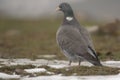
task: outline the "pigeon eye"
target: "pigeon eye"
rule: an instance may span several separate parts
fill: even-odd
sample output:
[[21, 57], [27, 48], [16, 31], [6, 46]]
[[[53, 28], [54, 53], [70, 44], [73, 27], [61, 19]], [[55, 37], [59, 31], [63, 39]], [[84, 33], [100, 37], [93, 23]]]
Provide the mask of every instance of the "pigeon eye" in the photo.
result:
[[61, 4], [59, 7], [60, 8], [62, 8]]

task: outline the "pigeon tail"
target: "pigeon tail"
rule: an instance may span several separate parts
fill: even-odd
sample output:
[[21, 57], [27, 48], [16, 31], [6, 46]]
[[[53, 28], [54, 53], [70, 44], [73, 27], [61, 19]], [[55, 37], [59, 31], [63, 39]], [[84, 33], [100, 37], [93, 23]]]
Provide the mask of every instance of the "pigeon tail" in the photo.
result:
[[97, 63], [93, 63], [93, 65], [98, 66], [104, 66], [99, 62], [95, 62]]

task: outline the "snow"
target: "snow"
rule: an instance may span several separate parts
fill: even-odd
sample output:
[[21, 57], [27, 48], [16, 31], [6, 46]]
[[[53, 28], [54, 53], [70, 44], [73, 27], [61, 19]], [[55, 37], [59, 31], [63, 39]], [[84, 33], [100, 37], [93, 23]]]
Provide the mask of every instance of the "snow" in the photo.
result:
[[46, 69], [42, 68], [35, 68], [33, 69], [27, 69], [23, 70], [26, 71], [28, 73], [35, 73], [46, 72]]
[[[52, 60], [38, 59], [34, 60], [26, 59], [11, 59], [13, 60], [7, 59], [0, 59], [1, 64], [4, 64], [0, 66], [1, 67], [5, 66], [20, 65], [31, 65], [29, 64], [36, 66], [36, 68], [28, 69], [24, 69], [24, 71], [26, 71], [28, 73], [36, 73], [45, 72], [49, 74], [53, 74], [55, 75], [50, 76], [44, 76], [28, 77], [30, 76], [26, 77], [25, 76], [21, 77], [20, 75], [14, 75], [16, 74], [11, 75], [3, 73], [0, 73], [0, 80], [1, 78], [4, 79], [13, 79], [13, 78], [17, 79], [19, 78], [21, 80], [49, 80], [47, 79], [52, 80], [120, 80], [119, 77], [120, 79], [120, 74], [116, 75], [111, 75], [103, 76], [105, 75], [101, 76], [103, 75], [95, 76], [73, 76], [75, 75], [71, 76], [67, 76], [57, 75], [56, 76], [53, 72], [50, 72], [48, 71], [44, 68], [38, 68], [38, 66], [46, 65], [53, 68], [60, 69], [58, 68], [71, 67], [68, 65], [68, 61], [62, 60]], [[120, 61], [105, 61], [101, 63], [105, 66], [116, 67], [120, 68]], [[87, 62], [82, 62], [81, 65], [84, 66], [91, 66], [93, 65]], [[74, 62], [73, 62], [71, 66], [75, 66], [79, 64]], [[75, 74], [74, 72], [73, 74]]]
[[48, 71], [45, 73], [50, 74], [56, 74], [54, 72], [50, 72]]
[[60, 65], [48, 65], [49, 67], [58, 69], [66, 67], [70, 67], [67, 65], [62, 65], [64, 64]]
[[[59, 75], [47, 76], [31, 77], [21, 77], [18, 75], [9, 75], [4, 73], [0, 73], [0, 78], [5, 79], [18, 79], [19, 78], [21, 80], [49, 80], [47, 79], [52, 80], [120, 80], [120, 74], [116, 75], [100, 76], [63, 76]], [[37, 70], [36, 68], [35, 70]]]
[[43, 76], [37, 77], [25, 78], [19, 79], [22, 80], [120, 80], [120, 75], [116, 75], [102, 76], [65, 76], [55, 75], [53, 76]]
[[11, 79], [16, 78], [14, 79], [19, 78], [20, 78], [20, 75], [11, 75], [3, 73], [0, 73], [0, 78], [5, 79]]
[[55, 55], [38, 55], [38, 58], [46, 58], [50, 59], [51, 58], [55, 58], [57, 56]]
[[18, 75], [9, 75], [4, 73], [0, 73], [0, 78], [5, 79], [18, 79], [19, 78], [21, 80], [49, 80], [47, 79], [52, 80], [120, 80], [120, 74], [116, 75], [100, 76], [63, 76], [59, 75], [47, 76], [31, 77], [21, 77]]
[[35, 73], [39, 73], [46, 72], [48, 74], [54, 74], [54, 72], [47, 71], [45, 68], [35, 68], [31, 69], [24, 69], [24, 71], [28, 73], [33, 73], [31, 74]]
[[120, 61], [107, 61], [102, 63], [106, 66], [113, 67], [120, 68]]
[[[13, 60], [5, 59], [0, 59], [2, 65], [3, 64], [8, 66], [15, 65], [27, 65], [31, 64], [35, 66], [40, 66], [45, 65], [50, 66], [55, 68], [59, 67], [57, 68], [70, 67], [68, 65], [68, 61], [62, 60], [51, 60], [39, 59], [33, 60], [35, 61], [28, 59], [11, 59]], [[86, 66], [91, 66], [91, 64], [87, 62], [83, 62], [83, 63], [80, 64]], [[72, 63], [72, 66], [78, 65], [78, 63]]]
[[[15, 65], [29, 65], [30, 64], [35, 66], [39, 66], [46, 65], [54, 68], [58, 68], [71, 67], [68, 65], [68, 61], [62, 60], [53, 60], [39, 59], [34, 60], [26, 59], [11, 59], [13, 60], [7, 59], [0, 59], [1, 64], [8, 66]], [[101, 63], [105, 66], [113, 67], [117, 67], [120, 68], [120, 61], [105, 61]], [[92, 64], [88, 62], [82, 62], [81, 65], [84, 66], [92, 66]], [[73, 62], [71, 66], [75, 66], [79, 64], [74, 62]]]
[[5, 59], [0, 59], [2, 65], [3, 64], [8, 66], [15, 65], [27, 65], [31, 64], [37, 66], [45, 65], [48, 64], [48, 60], [42, 59], [37, 59], [33, 61], [34, 60], [26, 59], [11, 59], [13, 60]]
[[114, 63], [120, 64], [120, 61], [107, 61], [104, 63], [109, 63], [107, 64], [111, 63], [109, 64]]

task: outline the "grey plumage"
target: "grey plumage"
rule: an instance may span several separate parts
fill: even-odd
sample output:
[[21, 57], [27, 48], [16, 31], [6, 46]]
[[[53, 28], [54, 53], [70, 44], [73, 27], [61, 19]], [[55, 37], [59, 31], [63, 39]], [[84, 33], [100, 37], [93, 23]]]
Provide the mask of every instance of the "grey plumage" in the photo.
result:
[[97, 66], [102, 66], [98, 58], [93, 45], [92, 42], [92, 41], [88, 32], [85, 28], [81, 26], [75, 18], [72, 9], [68, 3], [62, 3], [61, 5], [60, 3], [59, 10], [62, 11], [63, 11], [64, 15], [63, 23], [62, 24], [59, 28], [56, 35], [57, 42], [65, 56], [69, 59], [70, 63], [69, 63], [70, 65], [72, 61], [79, 61], [79, 66], [80, 64], [80, 62], [84, 60], [86, 60], [93, 64]]

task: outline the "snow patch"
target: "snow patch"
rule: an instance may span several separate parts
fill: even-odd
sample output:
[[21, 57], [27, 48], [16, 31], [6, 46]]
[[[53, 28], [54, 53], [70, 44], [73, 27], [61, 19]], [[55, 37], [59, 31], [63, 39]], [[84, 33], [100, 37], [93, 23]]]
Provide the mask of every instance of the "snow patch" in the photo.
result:
[[42, 76], [38, 77], [24, 78], [20, 80], [120, 80], [120, 75], [116, 75], [104, 76], [65, 76], [55, 75], [53, 76]]
[[20, 75], [14, 75], [16, 74], [12, 75], [7, 74], [3, 73], [0, 73], [0, 78], [5, 79], [13, 79], [20, 78]]
[[49, 67], [58, 69], [66, 67], [70, 67], [67, 65], [62, 64], [60, 65], [48, 65]]
[[47, 59], [51, 58], [55, 58], [57, 56], [55, 55], [39, 55], [38, 58], [49, 58]]
[[115, 63], [120, 64], [120, 61], [106, 61], [105, 63], [111, 64], [112, 62], [112, 64]]
[[[1, 64], [4, 64], [0, 66], [1, 68], [1, 66], [5, 66], [20, 65], [31, 65], [29, 64], [36, 66], [36, 67], [39, 66], [45, 65], [55, 68], [59, 68], [70, 67], [69, 65], [68, 67], [68, 62], [70, 61], [60, 60], [52, 60], [38, 59], [34, 60], [26, 59], [11, 59], [13, 60], [7, 59], [0, 59]], [[120, 61], [106, 61], [101, 63], [105, 66], [113, 67], [117, 67], [120, 68]], [[93, 66], [91, 63], [87, 62], [82, 62], [81, 65], [84, 66]], [[74, 62], [70, 65], [73, 66], [77, 66], [78, 64], [78, 62]]]
[[120, 61], [106, 61], [102, 63], [106, 66], [113, 67], [120, 68]]
[[23, 70], [29, 73], [37, 73], [46, 72], [47, 70], [43, 68], [36, 68], [32, 69], [25, 69]]

